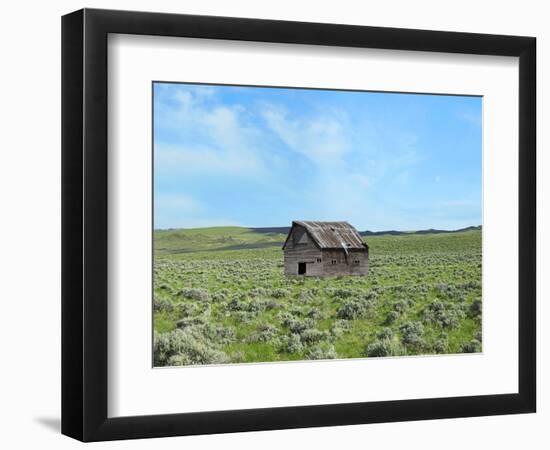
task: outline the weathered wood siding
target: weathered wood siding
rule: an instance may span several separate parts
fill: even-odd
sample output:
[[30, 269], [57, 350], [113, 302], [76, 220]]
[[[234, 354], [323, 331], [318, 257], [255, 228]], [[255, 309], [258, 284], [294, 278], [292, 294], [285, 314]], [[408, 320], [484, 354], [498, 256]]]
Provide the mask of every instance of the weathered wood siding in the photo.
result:
[[310, 239], [309, 242], [295, 245], [292, 237], [288, 242], [284, 252], [284, 259], [285, 275], [298, 275], [298, 263], [302, 262], [306, 263], [306, 272], [305, 276], [323, 276], [323, 265], [317, 260], [321, 258], [321, 252]]
[[306, 263], [306, 272], [303, 276], [329, 276], [352, 275], [368, 275], [368, 251], [349, 249], [347, 257], [345, 251], [341, 249], [334, 250], [330, 249], [319, 249], [303, 230], [298, 226], [288, 240], [284, 252], [284, 269], [286, 275], [299, 275], [298, 271], [299, 263]]
[[325, 276], [354, 275], [368, 275], [368, 252], [366, 251], [348, 250], [348, 254], [347, 258], [344, 250], [331, 250], [327, 249], [322, 251], [322, 256], [323, 272]]

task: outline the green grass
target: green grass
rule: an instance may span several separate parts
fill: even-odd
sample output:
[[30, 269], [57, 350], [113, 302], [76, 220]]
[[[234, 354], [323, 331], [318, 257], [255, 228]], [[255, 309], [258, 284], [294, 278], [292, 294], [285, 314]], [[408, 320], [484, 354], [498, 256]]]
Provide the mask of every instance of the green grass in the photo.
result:
[[157, 365], [255, 362], [376, 356], [457, 353], [465, 350], [464, 345], [474, 342], [474, 349], [481, 350], [481, 314], [471, 306], [474, 299], [481, 299], [481, 230], [447, 234], [410, 234], [395, 236], [372, 236], [367, 239], [370, 249], [370, 274], [366, 277], [302, 278], [284, 276], [282, 244], [286, 236], [279, 233], [265, 233], [237, 227], [217, 227], [188, 230], [155, 231], [154, 298], [155, 353]]
[[155, 231], [155, 254], [165, 256], [183, 254], [191, 252], [205, 251], [210, 252], [237, 250], [248, 250], [260, 248], [271, 248], [284, 242], [286, 235], [275, 233], [263, 233], [255, 232], [249, 229], [240, 227], [214, 227], [210, 228], [205, 228], [178, 230], [163, 230]]

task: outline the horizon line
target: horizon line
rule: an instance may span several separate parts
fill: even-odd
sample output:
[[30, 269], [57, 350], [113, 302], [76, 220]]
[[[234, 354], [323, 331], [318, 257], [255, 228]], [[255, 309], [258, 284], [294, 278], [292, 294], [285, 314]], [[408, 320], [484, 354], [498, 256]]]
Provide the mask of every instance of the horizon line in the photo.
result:
[[[258, 229], [271, 229], [286, 228], [290, 229], [292, 225], [280, 226], [255, 226], [233, 225], [216, 225], [214, 226], [192, 227], [180, 227], [158, 228], [153, 228], [153, 231], [162, 231], [185, 230], [209, 229], [224, 228], [229, 228]], [[448, 229], [442, 228], [433, 228], [411, 229], [407, 230], [393, 229], [373, 230], [369, 229], [361, 230], [358, 229], [359, 232], [371, 232], [375, 233], [392, 232], [398, 232], [405, 233], [409, 232], [432, 231], [443, 231], [448, 232], [459, 231], [471, 228], [482, 228], [482, 224], [477, 225], [469, 225], [464, 227]]]

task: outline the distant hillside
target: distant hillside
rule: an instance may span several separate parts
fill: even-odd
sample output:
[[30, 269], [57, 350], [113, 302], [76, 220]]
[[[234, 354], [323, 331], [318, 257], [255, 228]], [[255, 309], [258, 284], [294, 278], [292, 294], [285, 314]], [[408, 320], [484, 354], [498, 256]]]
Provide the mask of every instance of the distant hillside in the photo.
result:
[[[455, 230], [448, 230], [430, 229], [414, 231], [399, 231], [395, 230], [377, 231], [361, 231], [358, 233], [362, 236], [396, 235], [427, 234], [455, 233], [467, 231], [481, 230], [481, 225], [479, 226], [471, 226]], [[290, 227], [265, 227], [263, 228], [250, 228], [250, 230], [256, 233], [277, 234], [288, 234]]]
[[250, 228], [251, 231], [258, 233], [267, 233], [284, 234], [288, 234], [290, 227], [266, 227], [262, 228]]
[[243, 227], [219, 227], [184, 229], [155, 230], [154, 235], [154, 249], [156, 254], [176, 254], [203, 251], [215, 252], [225, 250], [233, 250], [258, 249], [274, 247], [281, 247], [286, 237], [286, 233], [264, 232], [256, 232], [252, 229]]
[[[288, 233], [290, 227], [272, 227], [256, 228], [232, 227], [219, 227], [184, 229], [154, 230], [154, 250], [157, 255], [173, 255], [198, 252], [215, 252], [231, 250], [253, 250], [281, 248]], [[365, 237], [378, 237], [382, 240], [384, 235], [389, 237], [402, 235], [411, 237], [423, 235], [449, 234], [473, 231], [480, 231], [482, 227], [478, 226], [451, 231], [434, 229], [414, 231], [382, 231], [378, 232], [366, 231], [359, 233]]]
[[373, 232], [374, 231], [366, 231], [360, 232], [360, 236], [367, 236], [390, 235], [405, 235], [417, 234], [415, 235], [432, 234], [455, 233], [478, 230], [479, 232], [482, 228], [480, 224], [479, 226], [471, 226], [455, 230], [446, 230], [430, 229], [414, 231], [399, 231], [393, 230]]

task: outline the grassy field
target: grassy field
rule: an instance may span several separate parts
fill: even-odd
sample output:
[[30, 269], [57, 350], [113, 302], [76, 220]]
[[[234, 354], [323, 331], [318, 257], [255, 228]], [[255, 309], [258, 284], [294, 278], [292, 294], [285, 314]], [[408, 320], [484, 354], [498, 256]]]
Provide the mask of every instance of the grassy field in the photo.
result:
[[366, 277], [304, 278], [284, 276], [282, 244], [286, 235], [275, 232], [264, 232], [236, 227], [154, 231], [154, 366], [256, 362], [476, 352], [481, 352], [481, 230], [442, 234], [407, 234], [396, 236], [371, 236], [367, 238], [370, 249], [370, 274]]

